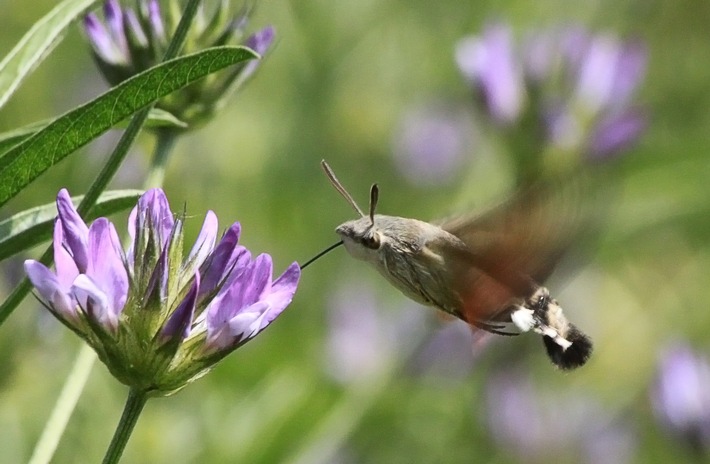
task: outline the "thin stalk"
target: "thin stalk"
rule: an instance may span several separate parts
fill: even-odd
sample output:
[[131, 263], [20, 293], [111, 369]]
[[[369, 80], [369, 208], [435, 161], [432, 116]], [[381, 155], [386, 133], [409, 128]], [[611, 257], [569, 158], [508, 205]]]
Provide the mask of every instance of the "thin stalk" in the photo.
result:
[[82, 344], [79, 353], [63, 387], [48, 421], [30, 459], [29, 464], [42, 464], [49, 463], [56, 449], [68, 421], [88, 378], [96, 358], [94, 351], [86, 344]]
[[125, 404], [124, 410], [109, 447], [103, 459], [103, 464], [114, 464], [118, 462], [122, 454], [148, 398], [147, 393], [131, 389]]
[[167, 163], [170, 154], [177, 140], [179, 134], [176, 130], [170, 129], [162, 129], [157, 132], [156, 139], [156, 144], [151, 162], [151, 168], [144, 184], [145, 189], [161, 187], [164, 181]]

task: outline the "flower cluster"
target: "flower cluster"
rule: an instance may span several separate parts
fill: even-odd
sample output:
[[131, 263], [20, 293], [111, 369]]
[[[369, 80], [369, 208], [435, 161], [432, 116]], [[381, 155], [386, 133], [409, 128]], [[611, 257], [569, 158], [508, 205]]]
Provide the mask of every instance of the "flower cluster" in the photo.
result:
[[27, 275], [50, 311], [62, 322], [91, 345], [116, 378], [137, 390], [154, 394], [169, 394], [207, 372], [213, 364], [254, 337], [274, 320], [292, 300], [301, 273], [297, 263], [292, 263], [279, 278], [272, 280], [272, 258], [263, 253], [253, 259], [245, 247], [238, 245], [240, 225], [234, 222], [217, 243], [218, 222], [214, 212], [208, 212], [199, 236], [187, 257], [183, 258], [183, 219], [174, 217], [164, 193], [158, 189], [149, 190], [138, 201], [129, 218], [130, 246], [123, 252], [114, 225], [105, 218], [96, 219], [89, 227], [83, 222], [73, 205], [67, 191], [62, 189], [57, 196], [58, 217], [55, 224], [53, 243], [56, 272], [36, 261], [25, 261]]
[[[136, 9], [122, 7], [117, 0], [107, 0], [104, 5], [104, 23], [92, 12], [84, 18], [84, 28], [94, 51], [94, 58], [107, 81], [113, 86], [124, 80], [161, 62], [179, 20], [179, 8], [174, 0], [168, 2], [168, 14], [163, 14], [158, 0], [140, 0]], [[237, 65], [229, 70], [217, 73], [159, 100], [156, 107], [171, 114], [191, 128], [202, 124], [224, 105], [226, 99], [256, 71], [259, 62], [254, 60]], [[250, 13], [246, 8], [234, 17], [229, 14], [227, 1], [220, 1], [210, 17], [201, 9], [189, 32], [184, 52], [188, 53], [215, 46], [241, 43], [262, 55], [267, 53], [274, 39], [274, 29], [269, 25], [243, 40]]]
[[457, 46], [456, 59], [460, 70], [474, 88], [483, 111], [496, 126], [504, 128], [509, 139], [513, 140], [516, 156], [534, 158], [530, 151], [540, 152], [540, 138], [542, 134], [547, 153], [552, 152], [560, 158], [581, 153], [588, 159], [604, 159], [620, 152], [636, 140], [645, 127], [645, 120], [641, 111], [631, 105], [631, 101], [645, 74], [646, 49], [636, 41], [623, 42], [611, 35], [594, 35], [578, 27], [569, 27], [533, 32], [519, 43], [515, 42], [511, 29], [504, 24], [494, 23], [487, 26], [480, 36], [464, 38]]

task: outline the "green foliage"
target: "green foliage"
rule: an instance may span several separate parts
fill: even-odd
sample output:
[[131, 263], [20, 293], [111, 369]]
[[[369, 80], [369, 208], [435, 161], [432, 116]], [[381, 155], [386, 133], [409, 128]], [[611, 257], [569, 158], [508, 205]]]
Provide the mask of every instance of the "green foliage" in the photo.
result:
[[[5, 132], [0, 134], [0, 154], [6, 152], [11, 148], [43, 129], [53, 121], [49, 120], [47, 121], [41, 121], [24, 126], [20, 128]], [[151, 128], [169, 128], [182, 129], [186, 127], [186, 124], [178, 119], [173, 115], [163, 110], [152, 108], [144, 127]], [[116, 124], [117, 129], [126, 126], [126, 119]]]
[[93, 100], [61, 116], [8, 151], [0, 159], [0, 207], [46, 170], [132, 114], [160, 98], [188, 85], [216, 71], [257, 56], [247, 48], [226, 46], [212, 48], [160, 64], [129, 79]]
[[0, 63], [0, 109], [5, 104], [25, 78], [37, 67], [61, 38], [68, 26], [87, 9], [93, 5], [98, 0], [64, 0], [45, 16], [37, 22], [33, 26], [4, 59]]

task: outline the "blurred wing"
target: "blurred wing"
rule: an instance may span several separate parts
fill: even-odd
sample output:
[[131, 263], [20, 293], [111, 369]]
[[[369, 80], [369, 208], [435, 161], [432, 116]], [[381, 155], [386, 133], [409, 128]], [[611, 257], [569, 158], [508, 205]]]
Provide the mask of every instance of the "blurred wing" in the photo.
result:
[[463, 242], [465, 249], [439, 251], [446, 254], [456, 273], [455, 285], [464, 303], [463, 311], [466, 321], [509, 322], [509, 308], [530, 296], [549, 276], [565, 253], [584, 231], [588, 231], [593, 224], [591, 190], [580, 175], [568, 178], [551, 180], [519, 190], [510, 199], [481, 215], [470, 215], [446, 220], [440, 226]]
[[540, 285], [548, 278], [563, 255], [580, 236], [583, 231], [591, 227], [590, 200], [591, 192], [580, 175], [567, 179], [557, 179], [522, 189], [505, 202], [480, 215], [472, 215], [449, 219], [439, 226], [460, 239], [467, 247], [470, 254], [467, 259], [472, 260], [472, 264], [503, 283], [517, 288], [522, 282], [532, 280]]

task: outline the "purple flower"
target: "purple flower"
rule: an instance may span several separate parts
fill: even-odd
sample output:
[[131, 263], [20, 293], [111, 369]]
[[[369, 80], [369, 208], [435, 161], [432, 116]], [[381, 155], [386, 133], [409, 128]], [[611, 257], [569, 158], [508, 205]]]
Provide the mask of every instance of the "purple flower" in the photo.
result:
[[353, 278], [346, 279], [347, 283], [342, 285], [331, 295], [328, 314], [327, 359], [327, 372], [337, 381], [344, 383], [362, 381], [382, 373], [384, 369], [390, 368], [395, 359], [408, 353], [410, 340], [416, 340], [423, 328], [422, 319], [424, 312], [416, 311], [390, 311], [378, 300], [374, 287], [354, 276]]
[[240, 232], [239, 223], [231, 225], [217, 244], [217, 219], [213, 212], [208, 212], [201, 231], [187, 258], [182, 257], [182, 218], [175, 218], [161, 189], [148, 190], [141, 198], [129, 217], [130, 246], [124, 254], [113, 224], [104, 218], [97, 219], [88, 227], [79, 216], [64, 188], [57, 196], [58, 217], [55, 224], [54, 238], [55, 272], [33, 259], [24, 262], [27, 275], [48, 308], [57, 318], [87, 341], [120, 381], [135, 388], [165, 394], [175, 391], [210, 368], [215, 362], [254, 337], [270, 324], [291, 303], [301, 273], [297, 263], [291, 264], [281, 276], [273, 281], [271, 256], [264, 253], [253, 259], [247, 249], [237, 244]]
[[468, 377], [472, 371], [477, 357], [482, 351], [479, 346], [474, 346], [474, 339], [470, 326], [461, 320], [455, 319], [446, 323], [431, 335], [411, 359], [410, 368], [413, 373], [427, 376], [440, 381], [462, 380]]
[[[137, 10], [122, 8], [118, 0], [107, 0], [104, 4], [104, 23], [93, 12], [84, 17], [84, 28], [94, 53], [94, 57], [102, 74], [111, 85], [115, 85], [161, 62], [169, 44], [170, 38], [177, 26], [178, 16], [173, 14], [163, 15], [158, 0], [140, 0]], [[255, 73], [262, 60], [251, 60], [216, 74], [205, 80], [163, 98], [157, 102], [156, 107], [170, 113], [190, 128], [201, 124], [214, 115], [228, 97]], [[251, 9], [246, 8], [236, 15], [231, 15], [228, 10], [229, 1], [218, 2], [210, 17], [206, 16], [205, 9], [201, 7], [193, 26], [189, 31], [184, 52], [189, 53], [215, 46], [238, 44], [249, 47], [261, 55], [266, 55], [272, 45], [275, 35], [274, 29], [270, 25], [245, 38], [244, 33]], [[171, 0], [167, 7], [168, 12], [178, 7], [177, 0]]]
[[411, 183], [434, 185], [443, 183], [451, 179], [459, 171], [472, 144], [470, 130], [471, 121], [462, 114], [443, 108], [417, 108], [405, 116], [394, 138], [393, 155], [400, 171]]
[[651, 398], [655, 414], [667, 430], [683, 441], [694, 450], [700, 452], [707, 452], [710, 442], [710, 363], [706, 357], [694, 351], [684, 343], [677, 343], [664, 349], [661, 355], [656, 379], [652, 392]]
[[117, 66], [127, 66], [129, 61], [128, 51], [123, 41], [114, 37], [111, 31], [107, 29], [99, 19], [97, 15], [90, 13], [84, 19], [84, 29], [93, 47], [95, 52], [102, 61], [110, 65]]
[[[526, 34], [524, 41], [517, 44], [509, 27], [498, 22], [484, 28], [481, 36], [464, 38], [456, 48], [456, 60], [463, 75], [483, 98], [482, 113], [495, 123], [505, 123], [507, 136], [526, 148], [515, 150], [514, 156], [529, 157], [531, 153], [547, 153], [560, 159], [607, 159], [626, 149], [639, 138], [645, 127], [645, 118], [641, 111], [631, 106], [634, 95], [642, 82], [646, 70], [647, 53], [643, 44], [636, 40], [624, 41], [610, 34], [592, 34], [578, 26], [553, 28]], [[519, 166], [530, 166], [529, 160], [523, 158]], [[584, 156], [570, 157], [567, 153], [576, 153]]]
[[586, 109], [590, 113], [625, 107], [629, 102], [642, 80], [645, 73], [646, 63], [646, 49], [640, 42], [621, 43], [614, 37], [606, 35], [589, 36], [586, 41], [586, 45], [582, 46], [582, 55], [576, 67], [577, 78], [575, 96]]
[[[275, 38], [275, 31], [272, 26], [268, 26], [253, 34], [245, 40], [245, 45], [263, 56], [268, 52], [272, 45]], [[249, 61], [240, 74], [240, 80], [245, 80], [251, 77], [256, 71], [259, 65], [260, 61]]]
[[544, 462], [559, 461], [621, 463], [632, 462], [635, 448], [635, 433], [601, 407], [591, 398], [578, 394], [557, 394], [549, 391], [545, 394], [538, 393], [527, 375], [517, 370], [510, 369], [493, 375], [487, 386], [487, 421], [494, 439], [502, 449], [511, 452], [525, 462]]
[[462, 73], [479, 92], [488, 110], [495, 121], [500, 123], [509, 124], [517, 120], [523, 107], [524, 93], [522, 75], [514, 47], [511, 29], [504, 24], [496, 23], [487, 26], [480, 37], [470, 37], [462, 40], [456, 48], [456, 60]]
[[642, 113], [634, 109], [631, 109], [620, 114], [611, 115], [599, 121], [588, 138], [586, 150], [591, 159], [602, 160], [621, 152], [622, 152], [637, 140], [641, 136], [647, 125], [646, 119]]

